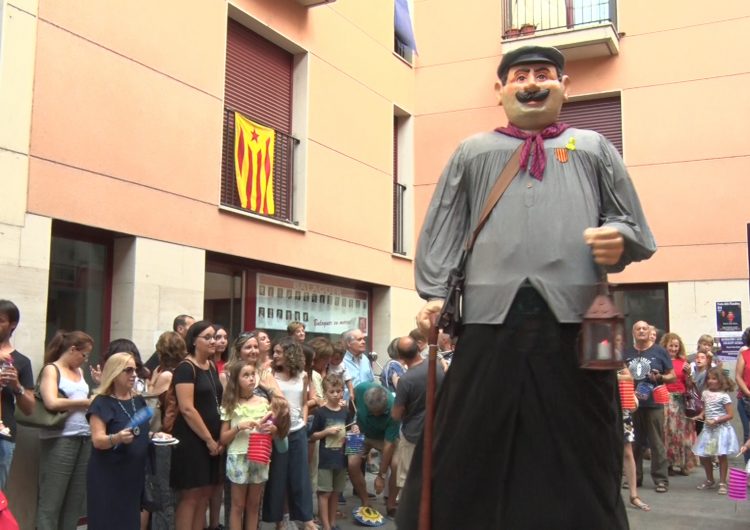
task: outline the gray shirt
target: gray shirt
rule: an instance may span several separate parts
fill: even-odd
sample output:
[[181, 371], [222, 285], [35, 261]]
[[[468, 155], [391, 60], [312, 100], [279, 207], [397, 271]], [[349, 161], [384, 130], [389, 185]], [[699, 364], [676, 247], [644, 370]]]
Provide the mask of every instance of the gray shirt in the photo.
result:
[[[399, 380], [394, 401], [394, 405], [404, 406], [404, 410], [401, 420], [401, 432], [408, 441], [416, 443], [423, 432], [426, 408], [428, 361], [423, 361], [417, 365], [409, 368]], [[440, 388], [444, 377], [444, 373], [441, 363], [436, 364], [436, 390]]]
[[[656, 251], [656, 245], [621, 157], [609, 141], [594, 131], [569, 128], [558, 137], [545, 140], [546, 166], [542, 181], [536, 180], [523, 170], [514, 179], [490, 215], [467, 261], [463, 308], [465, 323], [503, 323], [520, 284], [527, 280], [541, 293], [560, 322], [580, 322], [596, 293], [598, 270], [582, 232], [588, 227], [607, 226], [616, 228], [625, 238], [625, 250], [619, 263], [606, 269], [618, 273], [629, 263], [649, 258]], [[462, 142], [451, 158], [438, 183], [426, 215], [416, 253], [416, 288], [422, 298], [445, 298], [448, 272], [457, 265], [466, 239], [478, 222], [482, 207], [502, 169], [522, 140], [495, 132], [477, 134]]]

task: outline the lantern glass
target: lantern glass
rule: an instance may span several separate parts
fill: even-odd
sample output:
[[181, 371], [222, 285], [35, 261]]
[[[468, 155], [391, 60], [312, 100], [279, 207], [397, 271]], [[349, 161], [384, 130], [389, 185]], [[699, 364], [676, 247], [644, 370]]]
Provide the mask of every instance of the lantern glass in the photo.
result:
[[582, 341], [580, 351], [580, 364], [582, 368], [601, 370], [613, 370], [620, 369], [623, 365], [622, 346], [624, 342], [624, 323], [622, 318], [618, 315], [608, 318], [585, 318], [582, 325]]

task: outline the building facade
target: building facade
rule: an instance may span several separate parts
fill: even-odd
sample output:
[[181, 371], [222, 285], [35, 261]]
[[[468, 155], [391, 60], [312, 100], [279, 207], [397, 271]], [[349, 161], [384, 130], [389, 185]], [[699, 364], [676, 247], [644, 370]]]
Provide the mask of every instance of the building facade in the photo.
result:
[[[506, 123], [493, 91], [500, 54], [522, 44], [556, 44], [566, 53], [573, 94], [564, 119], [600, 129], [619, 144], [660, 247], [654, 258], [611, 278], [629, 318], [643, 318], [680, 333], [691, 346], [700, 334], [717, 332], [716, 302], [739, 301], [741, 321], [748, 323], [748, 208], [750, 160], [744, 126], [750, 117], [750, 101], [738, 96], [748, 78], [747, 57], [734, 43], [750, 28], [750, 8], [744, 0], [728, 0], [709, 13], [677, 1], [543, 0], [418, 0], [406, 2], [414, 23], [418, 55], [413, 54], [390, 2], [278, 0], [104, 1], [0, 0], [0, 170], [4, 200], [0, 215], [0, 297], [13, 299], [23, 312], [15, 343], [39, 369], [45, 340], [56, 328], [83, 329], [96, 338], [96, 352], [112, 338], [131, 337], [146, 355], [179, 313], [224, 323], [232, 334], [259, 326], [281, 335], [290, 320], [303, 320], [311, 334], [333, 336], [357, 326], [369, 335], [370, 349], [383, 351], [391, 336], [407, 332], [421, 303], [414, 291], [412, 259], [416, 235], [441, 169], [460, 139]], [[33, 518], [36, 483], [35, 432], [21, 432], [9, 491], [16, 516], [28, 525]]]

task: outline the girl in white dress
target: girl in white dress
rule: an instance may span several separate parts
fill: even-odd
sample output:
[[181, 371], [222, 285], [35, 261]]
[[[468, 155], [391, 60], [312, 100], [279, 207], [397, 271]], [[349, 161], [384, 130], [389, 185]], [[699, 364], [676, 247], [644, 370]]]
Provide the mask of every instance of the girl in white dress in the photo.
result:
[[728, 462], [727, 455], [737, 453], [739, 445], [737, 436], [731, 424], [733, 417], [733, 408], [731, 398], [729, 394], [735, 387], [720, 368], [711, 368], [706, 377], [706, 385], [707, 389], [702, 392], [702, 399], [704, 403], [704, 413], [697, 419], [704, 419], [705, 426], [694, 446], [693, 451], [700, 459], [706, 474], [706, 479], [697, 489], [711, 489], [716, 486], [713, 475], [712, 456], [718, 456], [720, 471], [720, 477], [718, 485], [718, 493], [724, 496], [727, 492], [727, 482]]

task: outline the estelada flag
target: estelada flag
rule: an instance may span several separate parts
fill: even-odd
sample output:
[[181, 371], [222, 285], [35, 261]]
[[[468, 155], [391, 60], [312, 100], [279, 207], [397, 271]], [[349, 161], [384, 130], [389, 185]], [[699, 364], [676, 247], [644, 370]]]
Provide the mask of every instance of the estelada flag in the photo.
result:
[[236, 183], [242, 207], [261, 214], [271, 215], [275, 214], [274, 191], [274, 162], [275, 130], [256, 123], [235, 112], [235, 132], [234, 159]]

